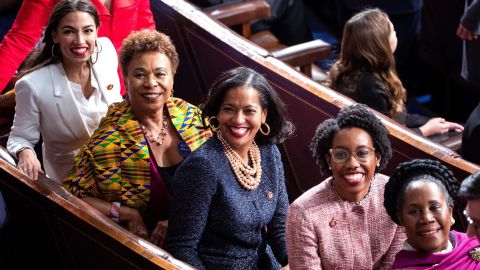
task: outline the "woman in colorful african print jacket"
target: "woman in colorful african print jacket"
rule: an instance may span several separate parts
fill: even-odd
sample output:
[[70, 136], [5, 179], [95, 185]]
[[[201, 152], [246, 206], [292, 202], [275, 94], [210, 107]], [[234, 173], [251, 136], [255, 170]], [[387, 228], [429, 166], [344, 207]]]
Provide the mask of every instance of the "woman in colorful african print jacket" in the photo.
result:
[[67, 189], [119, 223], [126, 226], [129, 231], [161, 246], [166, 232], [170, 198], [170, 182], [177, 167], [191, 151], [195, 150], [207, 140], [211, 132], [201, 128], [200, 110], [187, 102], [171, 96], [173, 87], [173, 76], [178, 65], [178, 55], [168, 36], [152, 30], [143, 30], [132, 34], [125, 40], [120, 53], [120, 59], [127, 89], [128, 100], [112, 105], [87, 145], [82, 147], [70, 172], [64, 183]]

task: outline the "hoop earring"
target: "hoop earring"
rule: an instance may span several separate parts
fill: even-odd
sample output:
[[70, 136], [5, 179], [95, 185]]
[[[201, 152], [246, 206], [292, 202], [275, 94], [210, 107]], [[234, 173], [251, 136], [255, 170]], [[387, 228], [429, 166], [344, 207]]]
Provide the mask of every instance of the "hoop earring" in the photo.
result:
[[[94, 53], [91, 55], [90, 60], [90, 61], [92, 65], [96, 63], [98, 60], [98, 54], [104, 49], [101, 47], [102, 46], [98, 44], [96, 40], [95, 41], [95, 46]], [[95, 61], [92, 59], [94, 59], [93, 55], [95, 54]]]
[[55, 45], [56, 45], [54, 42], [51, 48], [51, 52], [52, 58], [57, 58], [58, 56], [59, 55], [55, 55]]
[[[217, 132], [219, 130], [219, 126], [220, 126], [219, 122], [216, 116], [211, 116], [209, 119], [209, 126], [213, 132]], [[218, 122], [218, 124], [216, 127], [213, 123], [213, 119], [214, 120]]]
[[101, 52], [102, 52], [103, 48], [102, 48], [101, 44], [97, 43], [97, 40], [95, 40], [95, 51], [97, 54]]
[[[270, 133], [270, 129], [269, 125], [265, 122], [266, 123], [262, 123], [259, 130], [260, 130], [261, 133], [265, 136], [269, 135]], [[267, 130], [265, 132], [262, 127], [265, 126]]]

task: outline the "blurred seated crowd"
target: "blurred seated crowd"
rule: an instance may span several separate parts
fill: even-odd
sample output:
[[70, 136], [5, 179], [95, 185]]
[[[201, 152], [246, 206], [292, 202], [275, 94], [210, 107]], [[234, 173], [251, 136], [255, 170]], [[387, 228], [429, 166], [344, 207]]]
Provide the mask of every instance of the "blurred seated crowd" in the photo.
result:
[[[174, 96], [174, 76], [182, 62], [170, 37], [156, 30], [149, 0], [25, 0], [21, 3], [11, 0], [0, 6], [1, 19], [12, 25], [0, 44], [0, 90], [0, 109], [14, 109], [13, 123], [0, 119], [0, 124], [12, 127], [5, 147], [17, 161], [17, 169], [33, 180], [47, 176], [130, 232], [163, 248], [177, 258], [200, 269], [480, 269], [480, 174], [476, 173], [461, 182], [439, 161], [416, 159], [399, 164], [391, 176], [381, 174], [393, 154], [387, 128], [370, 109], [374, 109], [427, 138], [448, 134], [463, 135], [462, 156], [479, 164], [476, 121], [480, 114], [477, 107], [467, 119], [451, 121], [430, 111], [426, 113], [409, 106], [409, 87], [417, 88], [419, 59], [418, 52], [422, 9], [429, 1], [412, 0], [368, 1], [308, 1], [270, 0], [271, 18], [254, 23], [253, 31], [271, 30], [284, 44], [293, 45], [316, 38], [315, 29], [320, 29], [336, 49], [329, 65], [326, 85], [359, 103], [340, 109], [336, 116], [319, 123], [310, 145], [311, 153], [325, 179], [290, 203], [287, 194], [282, 158], [278, 145], [295, 134], [295, 124], [289, 119], [286, 106], [264, 76], [250, 67], [239, 67], [224, 71], [215, 79], [204, 102], [196, 105]], [[467, 42], [477, 42], [476, 29], [480, 24], [480, 14], [471, 11], [478, 1], [466, 2], [465, 16], [458, 23], [458, 36]], [[6, 223], [7, 208], [0, 194], [0, 227]], [[190, 1], [201, 7], [226, 4], [233, 1]], [[325, 14], [324, 8], [332, 8], [336, 13]], [[466, 48], [463, 58], [471, 61]]]

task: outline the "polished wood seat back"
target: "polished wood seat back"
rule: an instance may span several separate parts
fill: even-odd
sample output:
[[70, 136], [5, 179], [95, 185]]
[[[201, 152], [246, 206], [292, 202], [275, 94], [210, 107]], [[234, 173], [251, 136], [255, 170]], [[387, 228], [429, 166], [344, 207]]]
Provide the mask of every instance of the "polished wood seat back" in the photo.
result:
[[[352, 100], [332, 90], [320, 85], [300, 74], [284, 63], [273, 57], [263, 49], [245, 40], [226, 27], [218, 24], [200, 10], [184, 1], [174, 0], [154, 0], [151, 5], [158, 30], [165, 32], [172, 38], [179, 52], [181, 63], [175, 78], [175, 94], [197, 105], [204, 100], [213, 81], [221, 72], [239, 66], [246, 66], [252, 68], [265, 75], [287, 106], [289, 114], [297, 128], [295, 136], [281, 145], [289, 195], [291, 201], [311, 187], [324, 179], [314, 161], [308, 146], [318, 124], [322, 121], [335, 115], [340, 108], [352, 104]], [[393, 149], [393, 157], [384, 173], [389, 174], [401, 162], [416, 158], [429, 158], [443, 161], [461, 179], [480, 168], [475, 165], [464, 161], [454, 152], [447, 148], [420, 137], [377, 112], [391, 133], [390, 138]]]
[[266, 0], [246, 0], [237, 2], [222, 4], [203, 9], [205, 13], [229, 27], [241, 25], [241, 32], [243, 37], [257, 45], [265, 49], [274, 57], [294, 67], [298, 67], [300, 71], [309, 77], [320, 82], [327, 80], [326, 71], [321, 70], [315, 63], [316, 61], [323, 60], [330, 58], [332, 49], [331, 45], [321, 40], [315, 40], [291, 46], [284, 45], [277, 39], [273, 33], [267, 30], [252, 34], [250, 28], [252, 23], [259, 20], [270, 18], [270, 7]]

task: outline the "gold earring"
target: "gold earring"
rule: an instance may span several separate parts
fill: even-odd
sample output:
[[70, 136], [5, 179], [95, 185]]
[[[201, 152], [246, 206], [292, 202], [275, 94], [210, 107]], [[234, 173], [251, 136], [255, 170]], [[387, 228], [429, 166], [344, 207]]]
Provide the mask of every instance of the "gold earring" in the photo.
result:
[[[266, 136], [270, 134], [270, 129], [269, 125], [265, 122], [266, 123], [262, 123], [260, 127], [260, 132], [264, 135]], [[261, 128], [264, 126], [265, 126], [267, 130], [268, 131], [265, 131]]]
[[[219, 128], [220, 124], [216, 116], [211, 116], [209, 119], [209, 126], [213, 132], [217, 132]], [[217, 121], [218, 125], [216, 127], [213, 123], [213, 120]]]

